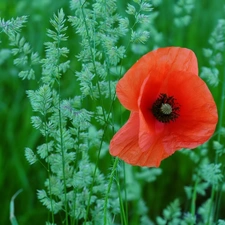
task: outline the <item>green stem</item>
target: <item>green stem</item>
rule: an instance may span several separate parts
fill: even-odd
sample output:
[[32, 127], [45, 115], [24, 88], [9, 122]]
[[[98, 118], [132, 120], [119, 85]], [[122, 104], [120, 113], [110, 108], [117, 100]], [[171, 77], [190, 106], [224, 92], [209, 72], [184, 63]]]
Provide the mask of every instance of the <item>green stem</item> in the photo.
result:
[[104, 225], [107, 225], [107, 210], [108, 198], [111, 188], [113, 181], [114, 176], [119, 160], [117, 157], [114, 162], [114, 163], [110, 177], [107, 191], [105, 199], [104, 208]]
[[[221, 98], [219, 116], [219, 120], [217, 129], [219, 130], [218, 137], [217, 139], [219, 143], [221, 138], [220, 130], [222, 127], [224, 111], [224, 106], [225, 88], [225, 80], [222, 80], [222, 94], [219, 96], [223, 96]], [[211, 195], [210, 199], [211, 199], [209, 212], [208, 214], [207, 225], [211, 224], [210, 223], [210, 215], [212, 215], [213, 203], [215, 195], [216, 189], [216, 185], [219, 186], [216, 184], [214, 184], [212, 188]], [[217, 198], [217, 200], [215, 204], [216, 210], [218, 211], [219, 207], [220, 199]], [[215, 162], [217, 165], [219, 158], [219, 157], [217, 153], [216, 156]], [[225, 69], [224, 71], [224, 79], [225, 77]], [[217, 211], [216, 213], [217, 214], [218, 212]]]
[[126, 191], [127, 184], [126, 186], [127, 183], [125, 166], [125, 163], [123, 163], [123, 167], [124, 177], [124, 182], [125, 186], [124, 191], [125, 196], [123, 197], [125, 197], [124, 202], [125, 200], [125, 207], [126, 221], [128, 221], [128, 212], [127, 197], [127, 189]]
[[215, 190], [214, 186], [213, 186], [210, 199], [210, 206], [207, 219], [207, 224], [205, 225], [210, 225], [210, 218], [212, 214], [213, 204], [215, 194]]
[[[103, 116], [105, 123], [103, 130], [103, 137], [102, 137], [98, 153], [94, 171], [93, 174], [92, 184], [91, 184], [89, 197], [88, 200], [86, 214], [85, 218], [84, 225], [87, 223], [88, 216], [90, 208], [90, 203], [94, 185], [95, 181], [96, 174], [97, 170], [98, 167], [97, 167], [99, 159], [102, 146], [105, 135], [106, 130], [108, 126], [108, 122], [110, 117], [110, 113], [106, 118], [106, 115], [104, 107], [102, 107], [103, 111]], [[89, 44], [90, 49], [90, 53], [92, 60], [93, 65], [95, 74], [96, 76], [96, 80], [97, 88], [99, 93], [101, 105], [103, 106], [103, 101], [100, 87], [99, 82], [97, 69], [95, 63], [95, 59], [94, 54], [92, 50], [91, 39], [88, 28], [87, 23], [84, 12], [83, 7], [86, 1], [85, 1], [82, 6], [81, 0], [80, 0], [81, 10], [83, 18], [86, 31], [87, 37]], [[112, 109], [112, 103], [110, 108]]]
[[[92, 183], [90, 188], [90, 192], [88, 200], [86, 215], [84, 225], [86, 225], [87, 220], [90, 208], [90, 202], [93, 190], [94, 182], [95, 182], [95, 178], [97, 170], [97, 166], [99, 161], [100, 154], [103, 143], [103, 141], [105, 137], [106, 130], [108, 126], [108, 122], [110, 118], [110, 113], [109, 113], [106, 119], [106, 120], [103, 130], [103, 134], [99, 148], [96, 162], [95, 167], [95, 169], [93, 175]], [[109, 111], [110, 112], [111, 112], [113, 107], [114, 101], [112, 101], [111, 104]]]
[[[225, 113], [224, 111], [224, 107], [225, 91], [225, 68], [224, 71], [224, 76], [222, 82], [221, 80], [222, 84], [222, 92], [220, 96], [221, 96], [220, 106], [219, 115], [219, 119], [217, 129], [219, 132], [218, 131], [218, 136], [217, 141], [220, 142], [221, 138], [221, 133], [220, 131], [223, 125], [223, 118]], [[218, 161], [218, 154], [216, 154], [216, 164]]]
[[[192, 196], [191, 207], [191, 213], [192, 217], [195, 217], [196, 205], [197, 192], [197, 188], [199, 181], [199, 177], [197, 177], [195, 183], [193, 192]], [[191, 224], [194, 225], [194, 223]]]
[[[47, 160], [47, 164], [48, 166], [47, 170], [49, 182], [49, 191], [50, 197], [51, 213], [51, 218], [53, 225], [54, 223], [54, 217], [53, 204], [53, 200], [52, 202], [53, 198], [52, 191], [50, 172], [50, 165], [49, 160]], [[49, 154], [48, 138], [47, 123], [47, 115], [46, 117], [47, 112], [45, 115], [45, 140], [47, 147], [47, 151]]]
[[[63, 134], [62, 116], [61, 111], [61, 90], [60, 81], [58, 81], [58, 91], [59, 95], [58, 100], [58, 105], [59, 123], [60, 141], [60, 146], [62, 158], [62, 166], [63, 180], [64, 198], [65, 216], [66, 217], [65, 219], [66, 225], [68, 225], [69, 224], [68, 219], [68, 213], [67, 196], [67, 188], [66, 183], [65, 166], [65, 158]], [[57, 72], [58, 72], [57, 75], [61, 74], [60, 73], [59, 67], [60, 55], [59, 51], [60, 47], [60, 33], [58, 33], [57, 52], [58, 50], [57, 61], [58, 61]]]
[[[74, 188], [73, 197], [74, 195], [73, 201], [74, 203], [73, 208], [72, 210], [74, 214], [73, 213], [71, 224], [72, 225], [78, 224], [78, 219], [76, 217], [76, 209], [77, 205], [76, 204], [77, 192], [76, 188]], [[73, 177], [74, 175], [78, 170], [78, 163], [79, 159], [78, 158], [79, 152], [79, 148], [77, 148], [76, 153], [76, 158], [74, 162], [73, 173], [72, 171]], [[77, 143], [81, 142], [80, 141], [80, 130], [78, 127], [77, 134], [77, 141], [78, 141]]]
[[[127, 206], [126, 209], [126, 213], [124, 207], [123, 199], [121, 195], [121, 191], [120, 186], [119, 179], [116, 179], [116, 182], [119, 195], [119, 199], [121, 212], [121, 218], [122, 224], [127, 225], [128, 223], [128, 221], [127, 214], [128, 216], [127, 211]], [[126, 199], [127, 199], [126, 196], [126, 187], [125, 190], [125, 202], [127, 202]], [[126, 185], [126, 180], [125, 183]]]
[[[93, 177], [90, 189], [90, 192], [88, 200], [86, 213], [84, 225], [86, 225], [87, 221], [90, 208], [90, 203], [92, 194], [95, 181], [97, 169], [98, 168], [98, 164], [100, 156], [101, 149], [103, 144], [103, 141], [105, 137], [105, 133], [108, 126], [108, 123], [106, 122], [104, 127], [103, 130], [103, 134], [99, 148], [97, 157], [95, 167], [93, 174]], [[108, 122], [109, 120], [110, 114], [108, 114], [107, 119]], [[111, 106], [112, 108], [112, 105]]]
[[[83, 7], [86, 2], [86, 1], [82, 4], [81, 5], [81, 0], [80, 0], [81, 10], [83, 18], [86, 31], [88, 41], [90, 49], [90, 52], [92, 60], [94, 71], [96, 76], [96, 80], [97, 88], [98, 90], [101, 103], [102, 106], [103, 104], [103, 102], [101, 90], [100, 88], [98, 74], [97, 69], [96, 67], [94, 54], [92, 50], [91, 43], [91, 37], [90, 37], [88, 28], [86, 19], [85, 14], [83, 8]], [[104, 108], [101, 109], [103, 109], [103, 113], [104, 121], [106, 121], [106, 114]]]
[[[103, 143], [103, 141], [105, 137], [106, 130], [108, 126], [108, 122], [110, 117], [110, 113], [109, 113], [106, 119], [106, 122], [103, 129], [103, 134], [100, 144], [97, 157], [95, 167], [93, 174], [92, 184], [91, 184], [89, 197], [88, 200], [86, 213], [84, 225], [86, 225], [89, 212], [90, 208], [90, 203], [92, 194], [95, 181], [96, 174], [97, 170], [98, 167], [97, 167], [99, 160], [101, 150]], [[112, 101], [109, 112], [113, 111], [112, 110], [113, 104], [114, 102]]]
[[[220, 106], [219, 117], [218, 128], [217, 128], [219, 132], [218, 133], [217, 141], [220, 142], [221, 140], [221, 133], [220, 131], [223, 125], [223, 115], [225, 114], [224, 109], [225, 90], [225, 67], [224, 69], [224, 74], [222, 82], [222, 92], [220, 96], [223, 96], [221, 97]], [[218, 217], [219, 212], [219, 208], [221, 203], [222, 192], [222, 188], [223, 184], [221, 183], [219, 188], [219, 192], [216, 198], [215, 211], [215, 215], [216, 213], [215, 219], [219, 218]], [[215, 163], [218, 163], [219, 158], [218, 154], [216, 154], [216, 158]], [[223, 171], [223, 176], [225, 173], [225, 168]], [[214, 190], [214, 185], [213, 188]]]
[[58, 108], [59, 116], [59, 121], [60, 137], [60, 144], [62, 159], [62, 166], [63, 178], [64, 194], [64, 198], [65, 198], [64, 200], [65, 204], [64, 202], [66, 216], [65, 221], [66, 219], [66, 225], [70, 224], [68, 222], [68, 214], [67, 197], [67, 191], [66, 184], [65, 167], [65, 161], [64, 148], [63, 133], [61, 113], [60, 96], [60, 82], [59, 84], [59, 106], [58, 104], [59, 110]]

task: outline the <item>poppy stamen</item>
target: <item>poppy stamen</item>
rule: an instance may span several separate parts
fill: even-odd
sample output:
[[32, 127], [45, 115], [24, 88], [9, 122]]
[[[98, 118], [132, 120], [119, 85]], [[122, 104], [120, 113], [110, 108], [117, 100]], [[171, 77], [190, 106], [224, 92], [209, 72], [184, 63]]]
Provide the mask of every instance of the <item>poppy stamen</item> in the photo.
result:
[[168, 123], [171, 121], [175, 121], [179, 116], [179, 112], [180, 108], [178, 103], [177, 103], [175, 98], [172, 96], [167, 96], [167, 94], [161, 93], [157, 99], [153, 104], [151, 110], [153, 114], [157, 120], [163, 123]]

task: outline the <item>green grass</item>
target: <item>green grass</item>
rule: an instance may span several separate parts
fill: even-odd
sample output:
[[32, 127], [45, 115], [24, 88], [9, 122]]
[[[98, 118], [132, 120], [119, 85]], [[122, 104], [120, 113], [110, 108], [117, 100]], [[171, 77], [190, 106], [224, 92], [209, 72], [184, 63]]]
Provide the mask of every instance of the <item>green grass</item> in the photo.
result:
[[[32, 127], [30, 118], [33, 114], [30, 103], [26, 95], [26, 90], [37, 89], [39, 84], [35, 81], [23, 81], [17, 77], [19, 69], [13, 65], [13, 58], [9, 56], [0, 66], [0, 121], [1, 127], [0, 136], [0, 191], [1, 195], [0, 214], [1, 224], [10, 224], [9, 217], [9, 209], [11, 197], [20, 189], [24, 190], [15, 198], [15, 214], [19, 224], [29, 224], [36, 225], [45, 224], [46, 219], [50, 216], [46, 209], [37, 199], [37, 189], [42, 189], [46, 176], [46, 172], [40, 164], [30, 166], [25, 159], [24, 152], [25, 147], [35, 148], [44, 141], [40, 134]], [[148, 209], [147, 215], [154, 221], [157, 216], [161, 216], [164, 208], [175, 199], [179, 198], [183, 209], [189, 210], [191, 206], [191, 201], [187, 201], [183, 186], [193, 185], [192, 176], [197, 166], [185, 155], [178, 152], [161, 163], [162, 174], [152, 183], [137, 178], [136, 174], [141, 170], [137, 167], [127, 168], [126, 179], [116, 185], [117, 191], [126, 188], [128, 202], [120, 202], [122, 211], [121, 218], [122, 224], [137, 225], [139, 220], [139, 214], [135, 212], [140, 203], [134, 196], [139, 195], [144, 199]], [[158, 33], [153, 32], [145, 46], [149, 51], [153, 48], [172, 45], [190, 48], [196, 53], [200, 68], [209, 64], [208, 60], [203, 55], [203, 48], [210, 48], [208, 40], [219, 19], [224, 17], [223, 0], [212, 1], [208, 0], [195, 2], [191, 22], [186, 26], [176, 27], [173, 22], [174, 16], [174, 6], [176, 1], [170, 0], [164, 1], [153, 9], [159, 13], [153, 24]], [[71, 15], [69, 4], [66, 0], [55, 1], [51, 0], [30, 1], [26, 0], [0, 0], [0, 16], [7, 20], [13, 17], [28, 15], [27, 26], [22, 30], [22, 34], [37, 52], [44, 58], [44, 42], [49, 40], [46, 34], [46, 29], [51, 27], [49, 22], [53, 14], [57, 12], [59, 8], [63, 8], [66, 15]], [[75, 33], [71, 25], [67, 22], [69, 38], [65, 45], [70, 49], [69, 58], [72, 62], [70, 68], [63, 77], [61, 83], [61, 97], [70, 98], [77, 94], [79, 87], [73, 72], [80, 69], [81, 65], [75, 57], [81, 48], [79, 44], [81, 40]], [[219, 67], [220, 73], [220, 83], [218, 87], [209, 86], [215, 98], [219, 112], [223, 110], [221, 96], [225, 81], [224, 63]], [[99, 167], [106, 176], [109, 184], [108, 188], [109, 192], [113, 174], [112, 159], [107, 152], [105, 157], [100, 160]], [[113, 106], [114, 120], [116, 124], [124, 124], [130, 113], [121, 108], [117, 100]], [[126, 71], [142, 54], [132, 54], [131, 46], [128, 46], [127, 57], [122, 62]], [[6, 36], [0, 33], [0, 49], [9, 49], [9, 42]], [[218, 214], [219, 218], [225, 219], [223, 213], [225, 209], [224, 203], [225, 198], [222, 194]], [[131, 1], [117, 1], [118, 11], [125, 16], [126, 3]], [[197, 198], [196, 205], [200, 206], [211, 194], [211, 190], [207, 188], [206, 195]], [[94, 109], [96, 103], [91, 98], [87, 98], [83, 103], [89, 110]], [[209, 146], [209, 157], [214, 163], [215, 154], [210, 141]], [[91, 159], [96, 163], [96, 155], [91, 149]], [[222, 113], [220, 113], [220, 126], [225, 126], [225, 120], [222, 121]], [[129, 39], [126, 37], [121, 40], [121, 44], [129, 43]], [[108, 132], [105, 138], [109, 143], [112, 133]], [[106, 109], [110, 109], [110, 104], [105, 100]], [[219, 141], [225, 145], [224, 137], [220, 137]], [[56, 215], [56, 220], [61, 221], [60, 215]], [[133, 183], [137, 189], [132, 190]], [[216, 194], [215, 199], [220, 197]]]

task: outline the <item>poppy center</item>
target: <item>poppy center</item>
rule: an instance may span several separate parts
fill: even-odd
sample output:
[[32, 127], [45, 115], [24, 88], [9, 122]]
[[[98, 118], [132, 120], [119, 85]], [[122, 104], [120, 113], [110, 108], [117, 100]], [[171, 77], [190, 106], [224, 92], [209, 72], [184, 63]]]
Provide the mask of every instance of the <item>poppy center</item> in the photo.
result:
[[168, 123], [172, 121], [174, 121], [179, 117], [179, 113], [180, 107], [176, 100], [173, 96], [168, 96], [167, 94], [161, 93], [154, 103], [153, 104], [151, 110], [155, 118], [159, 121], [163, 123]]
[[170, 104], [166, 103], [164, 103], [162, 104], [160, 110], [161, 108], [162, 113], [166, 114], [170, 114], [172, 112], [172, 108]]

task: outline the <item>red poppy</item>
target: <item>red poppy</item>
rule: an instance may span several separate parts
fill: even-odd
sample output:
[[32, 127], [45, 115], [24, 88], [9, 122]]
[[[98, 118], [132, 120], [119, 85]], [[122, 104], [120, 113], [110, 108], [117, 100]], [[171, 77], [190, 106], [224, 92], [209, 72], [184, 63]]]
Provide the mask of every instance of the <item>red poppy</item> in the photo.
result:
[[216, 105], [208, 88], [204, 82], [198, 75], [198, 68], [196, 56], [191, 50], [177, 47], [169, 47], [165, 48], [160, 48], [145, 55], [131, 67], [121, 80], [117, 84], [116, 91], [118, 98], [123, 106], [131, 111], [130, 117], [126, 124], [115, 134], [110, 143], [110, 152], [112, 156], [117, 156], [129, 164], [149, 167], [153, 166], [158, 167], [163, 159], [168, 157], [176, 151], [182, 148], [188, 148], [193, 149], [207, 141], [214, 133], [218, 118]]

